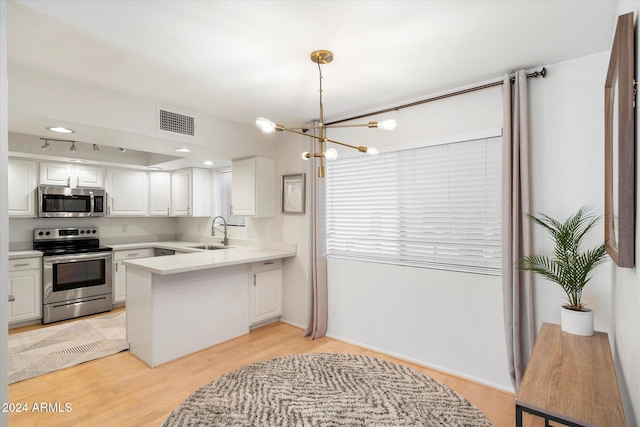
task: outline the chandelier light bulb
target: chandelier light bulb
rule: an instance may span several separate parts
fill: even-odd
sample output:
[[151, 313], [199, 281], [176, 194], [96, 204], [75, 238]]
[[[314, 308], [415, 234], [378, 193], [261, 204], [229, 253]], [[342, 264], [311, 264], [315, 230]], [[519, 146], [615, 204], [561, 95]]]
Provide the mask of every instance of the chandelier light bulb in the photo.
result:
[[328, 148], [324, 153], [324, 157], [329, 161], [335, 160], [338, 156], [338, 153], [336, 149], [332, 148]]
[[397, 123], [394, 119], [390, 119], [388, 120], [378, 121], [377, 124], [377, 128], [392, 131], [396, 129], [397, 127]]
[[256, 126], [261, 130], [263, 134], [267, 134], [274, 133], [276, 129], [276, 123], [273, 122], [263, 117], [260, 117], [256, 119]]
[[373, 147], [368, 147], [366, 153], [373, 156], [379, 154], [379, 150], [377, 148]]
[[301, 154], [301, 158], [304, 160], [308, 160], [311, 156], [312, 155], [308, 152], [304, 152]]

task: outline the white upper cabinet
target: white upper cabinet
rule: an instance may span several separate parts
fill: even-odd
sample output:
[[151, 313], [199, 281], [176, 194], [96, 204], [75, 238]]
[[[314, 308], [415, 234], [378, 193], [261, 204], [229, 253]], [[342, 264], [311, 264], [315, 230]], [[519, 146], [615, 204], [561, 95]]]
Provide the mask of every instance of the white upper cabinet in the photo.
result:
[[36, 175], [36, 163], [30, 160], [12, 159], [8, 159], [8, 204], [10, 216], [32, 217], [36, 217], [36, 190], [37, 186]]
[[171, 216], [171, 172], [149, 172], [149, 215], [154, 216]]
[[232, 215], [239, 216], [270, 217], [275, 216], [275, 160], [271, 158], [259, 156], [254, 157], [232, 160]]
[[91, 166], [77, 165], [75, 168], [75, 186], [77, 187], [100, 188], [104, 188], [104, 168]]
[[171, 184], [171, 208], [172, 216], [208, 217], [211, 216], [211, 179], [210, 170], [197, 168], [190, 168], [172, 171]]
[[148, 175], [146, 171], [142, 171], [125, 169], [107, 169], [107, 178], [106, 189], [108, 196], [107, 215], [114, 216], [146, 216], [148, 211]]
[[63, 163], [52, 163], [40, 162], [40, 185], [63, 186], [71, 187], [71, 165]]
[[40, 185], [75, 187], [98, 188], [104, 188], [104, 168], [95, 166], [75, 165], [64, 163], [56, 163], [40, 162]]

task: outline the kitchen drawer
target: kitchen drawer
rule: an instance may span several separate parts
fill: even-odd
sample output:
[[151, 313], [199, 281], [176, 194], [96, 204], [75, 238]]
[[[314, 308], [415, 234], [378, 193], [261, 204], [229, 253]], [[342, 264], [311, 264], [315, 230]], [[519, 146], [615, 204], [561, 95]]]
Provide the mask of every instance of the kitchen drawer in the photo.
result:
[[10, 260], [9, 261], [8, 271], [14, 271], [32, 269], [40, 269], [42, 260], [41, 256], [36, 258], [26, 258]]
[[129, 259], [133, 259], [149, 257], [153, 257], [154, 255], [153, 248], [141, 248], [139, 249], [114, 251], [113, 257], [114, 261], [124, 260]]
[[282, 268], [282, 259], [272, 259], [274, 260], [269, 260], [251, 263], [251, 272], [254, 273], [273, 270]]

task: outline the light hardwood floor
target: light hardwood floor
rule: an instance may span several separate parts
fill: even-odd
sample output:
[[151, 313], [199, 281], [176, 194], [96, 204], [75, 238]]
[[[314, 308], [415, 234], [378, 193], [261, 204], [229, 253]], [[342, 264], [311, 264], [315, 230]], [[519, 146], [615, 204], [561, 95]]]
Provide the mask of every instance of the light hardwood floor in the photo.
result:
[[[248, 334], [151, 369], [129, 353], [125, 352], [10, 385], [9, 394], [11, 403], [27, 404], [30, 412], [9, 414], [10, 426], [159, 426], [175, 407], [195, 390], [223, 374], [249, 363], [298, 353], [337, 352], [372, 355], [409, 366], [447, 385], [464, 396], [481, 410], [498, 427], [514, 426], [514, 395], [396, 359], [330, 338], [314, 340], [303, 337], [301, 329], [282, 323], [274, 323], [254, 330]], [[41, 403], [59, 403], [62, 410], [58, 412], [31, 412], [33, 405]], [[15, 334], [42, 326], [30, 326], [9, 331]], [[525, 426], [542, 425], [527, 418]], [[63, 413], [66, 402], [71, 405], [71, 411]]]

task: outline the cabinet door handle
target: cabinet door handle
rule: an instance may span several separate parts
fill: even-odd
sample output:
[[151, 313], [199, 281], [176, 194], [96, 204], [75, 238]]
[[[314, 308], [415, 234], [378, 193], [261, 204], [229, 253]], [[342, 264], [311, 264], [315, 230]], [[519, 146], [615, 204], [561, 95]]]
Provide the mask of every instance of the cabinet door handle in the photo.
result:
[[256, 284], [256, 274], [252, 274], [252, 279], [253, 285], [255, 288]]
[[115, 272], [118, 272], [118, 264], [116, 261], [115, 266]]
[[14, 264], [13, 267], [20, 267], [27, 266], [30, 264], [28, 263], [22, 263], [20, 264]]
[[70, 176], [68, 176], [67, 181], [67, 187], [70, 187]]
[[269, 265], [274, 264], [274, 261], [267, 261], [263, 263], [265, 265]]
[[80, 186], [79, 177], [77, 177], [77, 185], [75, 186], [79, 187]]
[[9, 295], [8, 298], [8, 302], [14, 302], [15, 300], [15, 296], [13, 295]]
[[134, 253], [130, 254], [127, 254], [127, 257], [133, 257], [138, 255], [138, 253]]
[[171, 208], [167, 207], [167, 214], [169, 217], [170, 213], [170, 209]]

